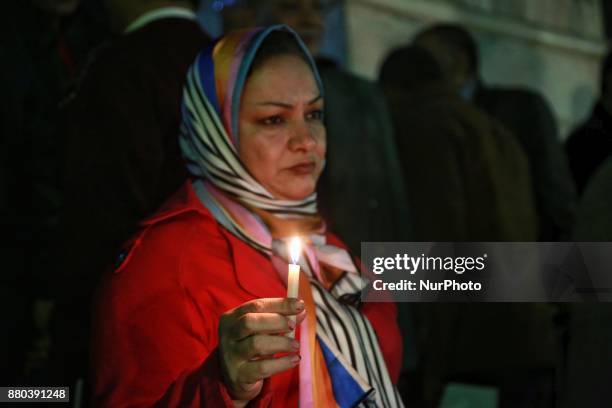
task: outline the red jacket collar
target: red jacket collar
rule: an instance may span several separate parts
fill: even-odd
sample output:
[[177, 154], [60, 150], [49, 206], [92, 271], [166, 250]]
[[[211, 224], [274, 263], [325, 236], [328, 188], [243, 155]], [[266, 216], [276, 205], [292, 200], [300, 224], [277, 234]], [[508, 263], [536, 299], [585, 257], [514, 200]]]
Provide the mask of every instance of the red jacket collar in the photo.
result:
[[[242, 288], [257, 298], [264, 297], [281, 297], [284, 286], [268, 256], [256, 250], [229, 232], [219, 224], [208, 210], [201, 202], [194, 190], [191, 181], [187, 181], [169, 200], [164, 203], [156, 213], [142, 222], [142, 227], [147, 228], [158, 223], [188, 212], [196, 212], [204, 218], [204, 223], [211, 226], [210, 233], [220, 233], [228, 243], [237, 280]], [[270, 285], [270, 279], [261, 279], [262, 274], [271, 274], [273, 278], [278, 281], [278, 285]]]

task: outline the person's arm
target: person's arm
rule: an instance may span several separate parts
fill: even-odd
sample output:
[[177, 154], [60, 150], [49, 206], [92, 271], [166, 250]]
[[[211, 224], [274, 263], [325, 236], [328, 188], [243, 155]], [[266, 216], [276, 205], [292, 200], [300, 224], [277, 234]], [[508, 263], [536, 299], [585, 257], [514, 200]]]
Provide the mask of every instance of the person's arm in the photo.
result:
[[216, 328], [213, 322], [214, 316], [200, 315], [193, 301], [171, 271], [177, 271], [176, 264], [159, 261], [159, 266], [137, 256], [126, 268], [104, 279], [94, 309], [92, 339], [93, 401], [96, 407], [149, 407], [154, 406], [209, 407], [234, 407], [222, 380], [216, 345], [217, 341]]
[[[210, 249], [223, 247], [223, 242], [202, 240], [202, 235], [191, 235], [189, 230], [168, 222], [168, 228], [150, 232], [145, 231], [135, 240], [122, 265], [111, 275], [107, 275], [102, 282], [94, 309], [92, 345], [93, 391], [95, 405], [105, 407], [210, 407], [261, 407], [268, 406], [273, 398], [268, 377], [296, 366], [298, 360], [294, 354], [299, 347], [292, 338], [277, 335], [291, 330], [290, 321], [286, 316], [298, 314], [298, 322], [304, 315], [298, 313], [304, 308], [294, 299], [256, 299], [226, 310], [236, 303], [232, 290], [238, 290], [229, 280], [223, 286], [227, 292], [216, 290], [212, 293], [200, 279], [217, 280], [233, 276], [232, 266], [225, 258], [207, 253]], [[253, 360], [256, 356], [271, 356], [280, 353], [278, 357]]]
[[[217, 346], [214, 318], [204, 318], [194, 307], [193, 299], [171, 288], [167, 288], [157, 294], [143, 290], [142, 305], [131, 311], [122, 309], [120, 297], [101, 302], [96, 311], [93, 354], [94, 382], [94, 405], [102, 407], [245, 407], [266, 407], [270, 405], [272, 397], [267, 377], [295, 366], [299, 360], [292, 355], [257, 361], [240, 361], [243, 354], [261, 353], [265, 354], [286, 353], [293, 341], [285, 336], [259, 334], [258, 331], [286, 331], [287, 319], [272, 312], [294, 306], [285, 299], [257, 299], [224, 314], [226, 336], [221, 339], [221, 345]], [[263, 302], [269, 305], [258, 317], [253, 312], [251, 320], [243, 314]], [[259, 327], [253, 335], [237, 339], [230, 338], [247, 327]], [[295, 311], [287, 309], [284, 313], [295, 314]], [[256, 338], [263, 341], [250, 341]]]

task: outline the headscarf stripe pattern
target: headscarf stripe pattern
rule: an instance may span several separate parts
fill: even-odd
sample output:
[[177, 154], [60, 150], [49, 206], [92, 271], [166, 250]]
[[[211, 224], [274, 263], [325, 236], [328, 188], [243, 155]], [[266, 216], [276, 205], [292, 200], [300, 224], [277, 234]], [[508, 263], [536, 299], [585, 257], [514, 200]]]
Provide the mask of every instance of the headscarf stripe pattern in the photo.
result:
[[216, 220], [233, 234], [253, 247], [266, 254], [270, 255], [272, 252], [268, 245], [253, 238], [239, 227], [239, 225], [233, 221], [227, 210], [219, 202], [212, 193], [210, 188], [208, 188], [200, 181], [194, 182], [194, 188], [198, 196], [207, 209], [212, 213]]
[[[375, 402], [376, 406], [393, 407], [401, 406], [401, 399], [397, 399], [396, 390], [388, 375], [386, 365], [378, 344], [377, 339], [368, 320], [352, 306], [340, 303], [335, 297], [318, 284], [313, 284], [315, 304], [321, 305], [322, 314], [325, 315], [327, 327], [332, 327], [333, 332], [337, 334], [337, 337], [327, 336], [329, 345], [330, 343], [345, 356], [352, 356], [350, 363], [363, 378], [367, 378], [369, 383], [377, 391], [369, 395], [368, 399]], [[350, 350], [360, 350], [364, 353], [351, 353]], [[322, 333], [330, 331], [322, 328]], [[323, 326], [320, 319], [318, 325]], [[353, 333], [360, 333], [355, 337]], [[349, 350], [348, 354], [345, 350]]]
[[[238, 114], [241, 94], [251, 64], [261, 44], [270, 33], [281, 30], [291, 33], [308, 58], [317, 83], [322, 95], [323, 90], [316, 67], [304, 45], [295, 33], [284, 25], [267, 28], [239, 31], [222, 38], [199, 55], [189, 71], [183, 97], [183, 122], [181, 126], [180, 144], [197, 196], [222, 227], [241, 240], [270, 258], [281, 279], [286, 281], [288, 256], [285, 244], [273, 236], [266, 222], [293, 223], [297, 220], [318, 220], [316, 194], [294, 201], [277, 199], [256, 180], [239, 158]], [[391, 381], [376, 337], [368, 320], [354, 306], [341, 302], [342, 298], [358, 296], [362, 283], [356, 266], [344, 249], [326, 245], [322, 229], [306, 235], [303, 255], [300, 259], [301, 271], [299, 295], [305, 302], [307, 315], [300, 326], [300, 345], [299, 405], [303, 408], [324, 406], [345, 408], [372, 406], [399, 407], [403, 406]], [[322, 283], [322, 263], [343, 272], [327, 291]]]
[[[236, 153], [235, 148], [229, 141], [224, 129], [208, 100], [203, 94], [199, 77], [195, 77], [199, 70], [191, 69], [188, 75], [188, 80], [186, 91], [188, 97], [184, 98], [185, 105], [194, 115], [196, 120], [188, 124], [184, 129], [190, 131], [190, 135], [198, 135], [202, 137], [188, 138], [194, 146], [203, 145], [214, 146], [214, 150], [203, 156], [210, 159], [225, 163], [225, 170], [235, 178], [239, 183], [244, 184], [245, 189], [251, 194], [260, 196], [264, 201], [273, 197], [253, 178], [242, 164]], [[201, 158], [197, 151], [192, 155], [188, 155], [189, 150], [182, 150], [186, 157], [191, 160]], [[206, 167], [202, 165], [202, 170], [207, 171]]]

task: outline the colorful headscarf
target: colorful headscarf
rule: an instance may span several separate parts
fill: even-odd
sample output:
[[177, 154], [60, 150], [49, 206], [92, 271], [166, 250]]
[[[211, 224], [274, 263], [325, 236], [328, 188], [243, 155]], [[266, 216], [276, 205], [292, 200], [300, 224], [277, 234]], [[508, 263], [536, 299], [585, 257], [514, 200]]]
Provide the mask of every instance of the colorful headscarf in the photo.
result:
[[292, 34], [307, 58], [321, 93], [323, 89], [314, 61], [298, 36], [285, 25], [234, 32], [223, 37], [200, 54], [189, 71], [183, 98], [183, 120], [181, 128], [180, 145], [193, 181], [194, 188], [203, 204], [223, 227], [250, 245], [269, 256], [283, 282], [287, 281], [287, 254], [284, 239], [298, 231], [306, 243], [300, 262], [302, 269], [299, 294], [306, 304], [306, 317], [300, 326], [301, 357], [299, 391], [300, 407], [352, 407], [368, 402], [387, 407], [402, 406], [397, 391], [392, 384], [374, 332], [368, 320], [345, 300], [358, 298], [361, 282], [357, 268], [346, 250], [325, 243], [325, 225], [317, 214], [316, 193], [300, 201], [278, 200], [251, 175], [239, 158], [238, 115], [242, 91], [253, 60], [263, 41], [273, 32], [281, 30]]
[[[316, 214], [316, 193], [300, 201], [279, 200], [274, 198], [248, 171], [238, 156], [238, 118], [241, 96], [248, 73], [256, 53], [264, 40], [271, 32], [279, 30], [280, 26], [263, 30], [241, 30], [223, 37], [198, 56], [188, 76], [184, 96], [181, 146], [190, 174], [209, 180], [215, 187], [234, 195], [242, 202], [250, 206], [279, 214]], [[324, 91], [321, 81], [313, 61], [309, 59], [320, 92]], [[304, 45], [295, 33], [296, 40], [307, 56], [309, 55]]]

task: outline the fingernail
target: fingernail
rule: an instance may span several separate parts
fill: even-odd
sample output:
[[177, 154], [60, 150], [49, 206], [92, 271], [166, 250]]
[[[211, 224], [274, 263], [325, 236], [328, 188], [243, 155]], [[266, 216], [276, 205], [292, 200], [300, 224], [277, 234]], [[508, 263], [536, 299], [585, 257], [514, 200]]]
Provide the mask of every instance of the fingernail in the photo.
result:
[[296, 300], [295, 307], [298, 312], [304, 310], [305, 306], [303, 300]]
[[296, 322], [292, 319], [287, 319], [289, 329], [291, 330], [295, 329], [296, 325]]
[[294, 340], [293, 342], [292, 340], [291, 346], [293, 350], [298, 350], [300, 348], [300, 344], [299, 342]]
[[301, 360], [301, 356], [299, 355], [294, 355], [293, 357], [292, 355], [290, 362], [294, 364], [296, 364]]

